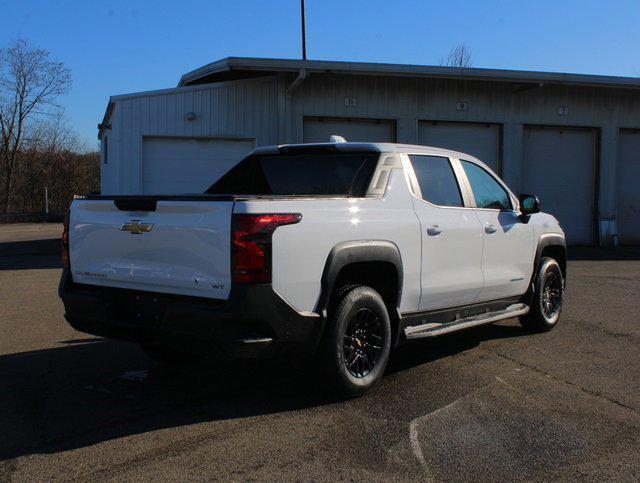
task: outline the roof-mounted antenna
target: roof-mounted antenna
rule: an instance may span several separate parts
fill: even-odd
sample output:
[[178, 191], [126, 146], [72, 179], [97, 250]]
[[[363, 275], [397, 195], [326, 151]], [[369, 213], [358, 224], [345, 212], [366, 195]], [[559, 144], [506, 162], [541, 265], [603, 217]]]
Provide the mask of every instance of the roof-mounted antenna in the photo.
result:
[[337, 135], [331, 135], [330, 138], [330, 142], [333, 143], [343, 143], [347, 142], [345, 138], [341, 136]]

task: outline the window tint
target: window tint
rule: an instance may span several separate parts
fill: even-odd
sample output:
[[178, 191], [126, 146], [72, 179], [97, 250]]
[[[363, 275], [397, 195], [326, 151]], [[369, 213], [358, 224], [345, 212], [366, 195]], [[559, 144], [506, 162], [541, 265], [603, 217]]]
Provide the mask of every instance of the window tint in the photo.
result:
[[443, 206], [463, 206], [463, 202], [457, 181], [453, 170], [448, 158], [436, 156], [410, 155], [410, 157], [422, 195], [422, 198], [436, 205]]
[[462, 165], [470, 182], [476, 203], [476, 206], [480, 208], [501, 209], [512, 209], [510, 198], [506, 190], [491, 175], [478, 165], [467, 161], [461, 160]]
[[306, 153], [250, 156], [241, 161], [208, 189], [206, 193], [213, 194], [289, 195], [327, 195], [360, 197], [365, 196], [379, 157], [378, 153], [360, 153], [312, 152]]

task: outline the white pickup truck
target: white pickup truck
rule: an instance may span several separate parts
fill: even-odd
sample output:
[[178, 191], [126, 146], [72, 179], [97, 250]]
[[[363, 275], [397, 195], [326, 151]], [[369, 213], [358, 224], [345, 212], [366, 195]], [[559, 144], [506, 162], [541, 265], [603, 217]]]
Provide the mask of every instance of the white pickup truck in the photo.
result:
[[516, 196], [485, 164], [470, 155], [431, 147], [377, 143], [330, 142], [257, 148], [202, 194], [169, 196], [87, 196], [72, 201], [63, 236], [64, 269], [59, 291], [69, 323], [78, 330], [92, 334], [138, 342], [151, 357], [165, 362], [196, 353], [207, 353], [228, 357], [266, 357], [281, 354], [296, 354], [318, 358], [335, 387], [348, 396], [363, 394], [382, 377], [391, 350], [399, 344], [517, 316], [526, 330], [539, 331], [553, 329], [561, 313], [566, 273], [566, 239], [555, 217], [540, 212], [536, 196]]

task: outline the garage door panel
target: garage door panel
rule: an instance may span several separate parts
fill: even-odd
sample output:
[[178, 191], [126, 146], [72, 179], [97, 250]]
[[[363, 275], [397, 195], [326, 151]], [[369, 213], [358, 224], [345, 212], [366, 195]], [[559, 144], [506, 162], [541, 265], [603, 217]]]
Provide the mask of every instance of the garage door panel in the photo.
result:
[[339, 135], [344, 137], [347, 141], [360, 142], [394, 142], [394, 121], [388, 120], [350, 119], [328, 118], [305, 118], [303, 125], [303, 139], [305, 143], [329, 142], [330, 135]]
[[594, 243], [593, 216], [594, 210], [595, 152], [595, 131], [591, 129], [578, 129], [547, 127], [526, 127], [524, 131], [524, 158], [522, 192], [534, 194], [540, 198], [542, 210], [552, 214], [559, 220], [567, 236], [567, 243], [581, 245], [590, 245]]
[[237, 156], [238, 146], [253, 146], [253, 141], [198, 138], [189, 139], [185, 138], [146, 138], [144, 147], [146, 155], [157, 158], [180, 158], [185, 156], [185, 150], [190, 158], [209, 159], [213, 151], [216, 156], [229, 157]]
[[629, 245], [640, 245], [640, 131], [621, 130], [619, 140], [619, 147], [617, 177], [617, 226], [620, 244]]
[[445, 122], [421, 121], [418, 125], [418, 140], [419, 144], [458, 151], [472, 155], [484, 162], [494, 171], [498, 171], [500, 147], [500, 130], [498, 124]]
[[254, 142], [249, 140], [207, 139], [197, 138], [154, 138], [150, 137], [143, 140], [142, 179], [142, 190], [144, 194], [162, 194], [201, 193], [245, 156], [254, 146]]
[[[176, 181], [193, 183], [198, 185], [203, 182], [206, 182], [208, 187], [220, 175], [229, 170], [239, 160], [235, 158], [229, 159], [215, 158], [215, 167], [212, 167], [212, 158], [200, 159], [190, 159], [186, 160], [180, 156], [175, 158], [163, 158], [163, 165], [152, 162], [146, 162], [146, 168], [143, 172], [144, 180], [147, 184], [161, 182], [172, 182]], [[179, 166], [179, 169], [168, 169], [166, 165]], [[170, 173], [170, 177], [166, 176]]]

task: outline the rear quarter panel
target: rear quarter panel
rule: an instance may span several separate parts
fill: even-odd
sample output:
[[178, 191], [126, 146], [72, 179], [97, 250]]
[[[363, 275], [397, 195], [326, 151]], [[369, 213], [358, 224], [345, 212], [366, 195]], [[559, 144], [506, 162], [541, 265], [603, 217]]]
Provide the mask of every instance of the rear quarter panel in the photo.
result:
[[279, 227], [273, 234], [273, 252], [272, 279], [274, 289], [299, 312], [315, 312], [321, 292], [321, 279], [327, 258], [332, 248], [340, 242], [363, 240], [380, 240], [394, 243], [398, 248], [403, 262], [403, 284], [400, 308], [403, 312], [416, 310], [419, 304], [421, 243], [419, 224], [414, 212], [404, 173], [401, 169], [394, 169], [391, 173], [384, 196], [380, 198], [349, 198], [249, 201], [236, 203], [235, 213], [270, 213], [287, 212], [300, 213], [304, 216], [299, 224]]

